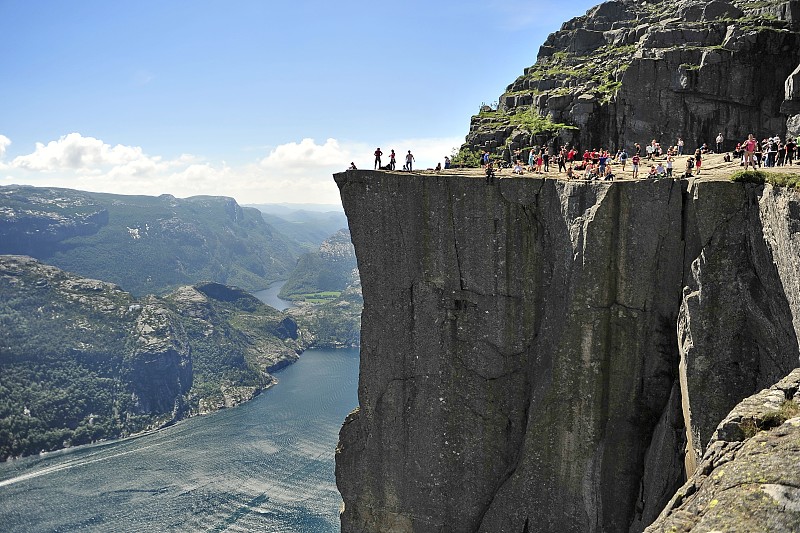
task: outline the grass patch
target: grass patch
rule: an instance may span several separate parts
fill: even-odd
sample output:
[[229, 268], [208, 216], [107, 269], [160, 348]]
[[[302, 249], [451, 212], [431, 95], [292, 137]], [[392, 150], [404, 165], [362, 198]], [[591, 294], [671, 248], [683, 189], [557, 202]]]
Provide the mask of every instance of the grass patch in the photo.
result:
[[552, 121], [547, 117], [538, 114], [529, 110], [523, 112], [517, 113], [509, 116], [510, 124], [514, 125], [526, 130], [532, 134], [536, 134], [546, 132], [553, 132], [562, 129], [577, 129], [577, 127], [562, 123], [556, 123]]
[[800, 174], [786, 173], [775, 173], [759, 170], [749, 170], [745, 171], [737, 171], [731, 175], [730, 180], [736, 182], [761, 184], [768, 183], [777, 187], [782, 187], [800, 189]]
[[792, 400], [785, 400], [779, 409], [765, 414], [760, 425], [762, 429], [768, 429], [780, 426], [781, 425], [788, 420], [797, 416], [800, 414], [800, 405]]
[[293, 295], [293, 299], [298, 300], [302, 300], [311, 303], [317, 304], [324, 303], [337, 299], [341, 295], [341, 291], [321, 291], [321, 292]]

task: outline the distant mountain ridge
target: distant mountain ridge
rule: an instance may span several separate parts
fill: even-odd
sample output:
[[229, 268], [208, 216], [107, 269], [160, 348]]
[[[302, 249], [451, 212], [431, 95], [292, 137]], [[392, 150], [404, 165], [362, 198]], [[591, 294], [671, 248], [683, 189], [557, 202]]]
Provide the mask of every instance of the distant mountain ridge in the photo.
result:
[[12, 185], [0, 187], [0, 254], [26, 254], [80, 275], [111, 281], [138, 295], [150, 293], [162, 294], [181, 285], [209, 281], [238, 286], [250, 291], [262, 289], [274, 281], [287, 276], [302, 248], [265, 222], [258, 210], [240, 207], [233, 198], [202, 196], [180, 199], [167, 195], [156, 197], [95, 193], [64, 189]]

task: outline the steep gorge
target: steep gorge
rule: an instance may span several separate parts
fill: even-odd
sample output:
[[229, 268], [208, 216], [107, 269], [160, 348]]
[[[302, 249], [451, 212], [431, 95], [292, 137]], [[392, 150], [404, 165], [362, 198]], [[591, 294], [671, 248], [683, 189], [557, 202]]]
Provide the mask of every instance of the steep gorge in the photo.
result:
[[337, 457], [337, 481], [345, 503], [342, 519], [343, 532], [412, 531], [460, 532], [541, 531], [607, 532], [640, 531], [653, 521], [693, 468], [718, 424], [740, 400], [778, 381], [798, 365], [800, 321], [800, 194], [771, 187], [717, 181], [578, 183], [539, 179], [503, 179], [495, 187], [465, 176], [352, 171], [336, 175], [356, 250], [364, 297], [359, 405], [343, 426]]

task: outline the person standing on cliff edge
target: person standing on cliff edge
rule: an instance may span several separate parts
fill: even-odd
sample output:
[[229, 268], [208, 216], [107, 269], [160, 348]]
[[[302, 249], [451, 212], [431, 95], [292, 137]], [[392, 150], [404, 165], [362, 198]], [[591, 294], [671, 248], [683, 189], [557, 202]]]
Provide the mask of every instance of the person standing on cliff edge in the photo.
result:
[[395, 151], [393, 148], [390, 153], [390, 160], [389, 165], [391, 170], [393, 171], [395, 170], [396, 160], [396, 156]]
[[379, 169], [381, 166], [381, 160], [382, 152], [380, 148], [381, 147], [377, 147], [374, 153], [375, 158], [374, 169]]
[[722, 153], [723, 149], [722, 151], [724, 141], [724, 137], [721, 131], [715, 139], [716, 143], [716, 153]]
[[413, 155], [409, 149], [408, 152], [406, 156], [406, 167], [409, 172], [413, 171], [412, 170], [412, 164], [415, 160]]

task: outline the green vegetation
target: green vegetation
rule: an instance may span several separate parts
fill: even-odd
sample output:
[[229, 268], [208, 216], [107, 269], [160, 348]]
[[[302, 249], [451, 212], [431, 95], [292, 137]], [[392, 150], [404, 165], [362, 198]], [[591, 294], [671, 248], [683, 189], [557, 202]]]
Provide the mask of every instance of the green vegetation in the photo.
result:
[[800, 174], [790, 173], [780, 173], [757, 170], [748, 170], [746, 171], [737, 171], [730, 176], [730, 180], [735, 182], [754, 183], [761, 184], [768, 183], [774, 186], [781, 187], [800, 189]]
[[294, 295], [293, 298], [298, 301], [303, 301], [316, 304], [330, 302], [340, 297], [342, 291], [324, 291], [320, 292]]
[[[279, 297], [292, 300], [299, 300], [306, 299], [306, 295], [330, 293], [340, 293], [352, 282], [354, 273], [357, 268], [355, 253], [350, 238], [349, 230], [341, 230], [323, 243], [318, 251], [304, 254], [298, 259], [296, 267], [291, 273], [282, 288]], [[324, 300], [327, 298], [323, 296], [315, 299]]]
[[165, 194], [159, 197], [100, 194], [63, 189], [10, 186], [0, 188], [0, 208], [13, 215], [0, 222], [0, 253], [31, 255], [65, 270], [89, 277], [111, 281], [140, 296], [149, 293], [162, 294], [181, 285], [210, 280], [254, 290], [263, 289], [273, 280], [285, 278], [301, 249], [264, 222], [260, 212], [251, 208], [241, 208], [232, 198], [200, 196], [181, 200]]
[[313, 336], [313, 345], [319, 347], [348, 347], [360, 345], [361, 312], [363, 308], [363, 298], [361, 294], [360, 284], [356, 283], [344, 290], [338, 298], [319, 305], [303, 305], [289, 310], [289, 312], [303, 329], [310, 331]]
[[574, 126], [562, 123], [556, 123], [550, 120], [549, 117], [539, 115], [539, 114], [530, 110], [508, 115], [510, 123], [533, 134], [548, 132], [554, 132], [563, 129], [578, 129]]
[[481, 155], [479, 151], [474, 151], [466, 146], [462, 146], [458, 151], [454, 148], [451, 157], [451, 164], [456, 167], [461, 167], [476, 168], [480, 166], [480, 159]]
[[199, 411], [202, 403], [217, 407], [231, 402], [222, 391], [227, 386], [246, 386], [258, 391], [271, 381], [266, 369], [278, 362], [296, 357], [304, 342], [295, 322], [243, 291], [212, 283], [182, 288], [163, 299], [151, 297], [138, 301], [112, 284], [78, 278], [28, 259], [0, 259], [0, 459], [129, 435]]

